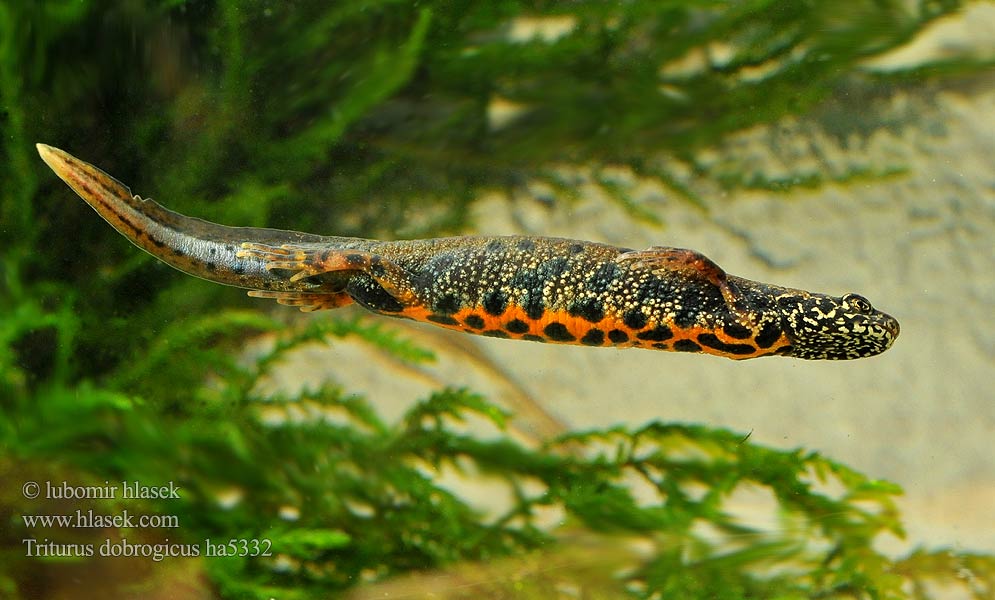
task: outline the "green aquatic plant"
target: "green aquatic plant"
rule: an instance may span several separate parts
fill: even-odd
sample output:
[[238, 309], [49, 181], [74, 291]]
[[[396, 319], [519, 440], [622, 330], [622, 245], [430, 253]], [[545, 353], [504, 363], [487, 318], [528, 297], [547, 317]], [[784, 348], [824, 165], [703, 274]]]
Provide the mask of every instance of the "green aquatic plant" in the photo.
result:
[[[662, 220], [632, 198], [622, 173], [654, 180], [681, 198], [699, 202], [684, 172], [728, 186], [783, 187], [824, 181], [817, 175], [779, 180], [713, 169], [697, 153], [743, 129], [807, 111], [839, 89], [869, 77], [877, 87], [914, 77], [970, 74], [991, 65], [947, 60], [900, 73], [865, 75], [856, 71], [862, 60], [896, 47], [960, 4], [853, 1], [847, 9], [820, 3], [596, 2], [528, 6], [519, 2], [185, 2], [0, 2], [0, 566], [0, 598], [56, 596], [58, 581], [86, 581], [96, 597], [132, 591], [158, 577], [167, 584], [204, 579], [205, 592], [233, 598], [314, 597], [407, 574], [453, 570], [538, 597], [555, 583], [543, 569], [523, 582], [510, 562], [560, 556], [576, 535], [592, 536], [592, 549], [611, 555], [574, 579], [608, 597], [928, 597], [933, 582], [959, 584], [979, 598], [992, 595], [992, 557], [924, 551], [896, 561], [874, 550], [875, 538], [902, 531], [892, 500], [898, 490], [812, 452], [770, 450], [722, 429], [661, 424], [572, 434], [533, 449], [515, 442], [504, 429], [505, 414], [471, 391], [442, 389], [417, 404], [397, 424], [384, 421], [367, 400], [331, 384], [280, 399], [256, 391], [275, 363], [298, 345], [355, 336], [404, 362], [432, 360], [429, 352], [368, 320], [314, 319], [301, 328], [255, 311], [240, 294], [181, 276], [129, 247], [56, 181], [34, 154], [34, 142], [55, 143], [97, 163], [182, 212], [227, 223], [364, 235], [413, 235], [456, 231], [467, 225], [469, 204], [484, 190], [526, 193], [539, 181], [565, 200], [590, 181], [637, 218]], [[26, 528], [19, 515], [67, 512], [66, 504], [25, 499], [20, 483], [58, 480], [92, 486], [108, 481], [177, 482], [183, 493], [168, 503], [140, 499], [74, 503], [72, 508], [176, 515], [181, 526], [168, 530]], [[198, 558], [140, 559], [137, 571], [103, 558], [28, 558], [23, 538], [32, 536], [80, 545], [107, 539], [150, 545], [197, 545]], [[453, 473], [499, 481], [509, 498], [501, 513], [490, 516], [441, 482]], [[746, 488], [764, 491], [777, 523], [766, 527], [734, 514], [736, 496]], [[266, 540], [275, 556], [204, 557], [208, 537], [224, 550], [229, 540]], [[241, 353], [244, 339], [260, 333], [273, 338], [273, 349], [253, 358]], [[618, 556], [619, 535], [648, 540], [649, 551]], [[488, 437], [461, 427], [462, 418], [492, 424]], [[827, 178], [889, 175], [893, 169], [874, 167]], [[566, 527], [551, 529], [541, 516], [561, 514]]]
[[[18, 419], [0, 432], [7, 453], [4, 480], [69, 479], [71, 486], [133, 480], [147, 485], [176, 484], [180, 497], [158, 502], [122, 501], [114, 507], [174, 516], [180, 525], [164, 533], [122, 528], [114, 543], [161, 548], [166, 563], [193, 552], [222, 598], [312, 598], [409, 572], [552, 549], [584, 530], [604, 552], [616, 547], [618, 535], [643, 538], [649, 549], [579, 564], [594, 572], [572, 578], [570, 562], [553, 576], [538, 569], [533, 586], [550, 576], [584, 587], [596, 579], [600, 589], [644, 597], [909, 597], [903, 589], [935, 577], [968, 583], [980, 594], [995, 584], [995, 557], [920, 552], [896, 562], [873, 547], [882, 535], [903, 535], [893, 497], [901, 491], [892, 484], [871, 479], [814, 452], [775, 450], [756, 445], [740, 434], [702, 426], [661, 424], [573, 433], [532, 449], [515, 442], [505, 433], [506, 413], [466, 390], [441, 390], [411, 407], [398, 423], [385, 423], [367, 401], [331, 385], [285, 397], [259, 396], [254, 391], [275, 362], [299, 344], [356, 335], [402, 360], [427, 361], [433, 357], [388, 331], [361, 321], [314, 319], [301, 329], [283, 327], [271, 349], [247, 364], [220, 345], [199, 352], [194, 359], [225, 375], [221, 381], [195, 383], [183, 398], [152, 399], [81, 384], [74, 388], [46, 387], [26, 405], [7, 406]], [[17, 515], [60, 512], [59, 502], [18, 500], [8, 492], [13, 525], [6, 538], [9, 589], [28, 589], [55, 565], [24, 557], [23, 537], [99, 545], [108, 532], [68, 532], [55, 528], [23, 528]], [[239, 311], [206, 315], [193, 333], [165, 329], [153, 345], [158, 348], [208, 335], [225, 337], [235, 331], [276, 329], [277, 323]], [[505, 506], [477, 508], [453, 484], [453, 474], [504, 488]], [[162, 359], [152, 351], [123, 380], [156, 370]], [[110, 512], [105, 501], [83, 502], [84, 509]], [[744, 492], [759, 509], [743, 513]], [[550, 527], [550, 512], [569, 527]]]

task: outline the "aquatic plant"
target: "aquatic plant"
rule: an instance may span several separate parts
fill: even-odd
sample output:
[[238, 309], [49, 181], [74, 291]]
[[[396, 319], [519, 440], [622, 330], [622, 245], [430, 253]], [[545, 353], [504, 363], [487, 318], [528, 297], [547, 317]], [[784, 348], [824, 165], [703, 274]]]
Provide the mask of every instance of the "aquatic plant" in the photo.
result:
[[[25, 598], [54, 594], [58, 580], [89, 580], [95, 595], [148, 579], [175, 584], [206, 572], [210, 589], [232, 598], [312, 597], [407, 573], [446, 568], [517, 568], [499, 557], [555, 556], [579, 530], [609, 555], [622, 534], [650, 540], [650, 550], [619, 563], [607, 559], [573, 581], [639, 597], [929, 597], [928, 579], [961, 585], [978, 597], [991, 596], [995, 566], [991, 557], [923, 551], [897, 561], [874, 550], [876, 537], [902, 531], [892, 500], [899, 490], [812, 452], [771, 450], [723, 429], [661, 424], [572, 434], [535, 449], [516, 444], [503, 429], [505, 414], [471, 391], [442, 389], [414, 406], [400, 423], [386, 423], [367, 400], [331, 385], [286, 398], [260, 397], [256, 386], [278, 358], [302, 343], [356, 335], [405, 361], [431, 360], [427, 351], [368, 321], [315, 319], [302, 326], [276, 321], [236, 293], [180, 276], [127, 246], [53, 178], [33, 153], [36, 140], [60, 144], [186, 212], [221, 222], [367, 235], [455, 231], [467, 224], [467, 207], [484, 189], [523, 193], [539, 180], [566, 199], [581, 185], [562, 166], [586, 167], [609, 196], [650, 217], [605, 170], [622, 166], [694, 202], [696, 195], [673, 166], [729, 186], [750, 182], [710, 171], [695, 154], [738, 130], [807, 110], [853, 80], [860, 61], [906, 42], [928, 22], [957, 10], [957, 2], [854, 2], [848, 11], [819, 3], [591, 2], [526, 6], [522, 3], [350, 1], [334, 3], [180, 2], [0, 2], [0, 469], [1, 474], [0, 597]], [[79, 507], [168, 513], [181, 520], [176, 531], [26, 529], [17, 515], [68, 510], [65, 504], [24, 499], [18, 483], [31, 480], [97, 485], [105, 481], [177, 482], [185, 492], [169, 505], [134, 499]], [[124, 536], [146, 544], [269, 539], [275, 557], [144, 560], [136, 573], [105, 573], [106, 559], [41, 560], [26, 558], [23, 538], [32, 535], [74, 544]], [[510, 498], [504, 513], [488, 517], [438, 481], [450, 471], [502, 481]], [[766, 491], [779, 519], [771, 529], [730, 514], [730, 498], [749, 487]], [[264, 331], [276, 338], [274, 350], [248, 362], [237, 353], [244, 338]], [[971, 73], [985, 64], [924, 65], [913, 74]], [[459, 427], [464, 417], [491, 421], [495, 434], [484, 439]], [[563, 514], [567, 529], [550, 529], [540, 516], [551, 511]], [[537, 597], [554, 582], [541, 569], [531, 581]], [[621, 564], [629, 569], [620, 579], [604, 570]]]

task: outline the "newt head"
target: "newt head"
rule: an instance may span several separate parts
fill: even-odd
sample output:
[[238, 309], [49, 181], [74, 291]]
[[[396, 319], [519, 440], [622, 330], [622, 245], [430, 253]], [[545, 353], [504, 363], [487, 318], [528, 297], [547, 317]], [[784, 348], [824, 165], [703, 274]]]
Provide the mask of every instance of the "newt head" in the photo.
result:
[[788, 291], [777, 296], [776, 301], [781, 314], [784, 333], [791, 343], [791, 350], [787, 355], [805, 359], [847, 360], [872, 356], [882, 353], [890, 347], [899, 334], [900, 328], [898, 321], [889, 315], [873, 308], [869, 301], [861, 296], [852, 293], [839, 297], [803, 292]]

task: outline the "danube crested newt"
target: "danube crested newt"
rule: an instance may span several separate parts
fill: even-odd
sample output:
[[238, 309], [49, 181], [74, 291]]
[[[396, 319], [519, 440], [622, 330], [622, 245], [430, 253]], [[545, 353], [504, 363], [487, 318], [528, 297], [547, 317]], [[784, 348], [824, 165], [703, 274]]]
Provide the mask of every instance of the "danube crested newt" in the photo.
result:
[[876, 355], [889, 348], [899, 333], [899, 323], [855, 293], [837, 297], [762, 283], [726, 274], [715, 262], [693, 250], [657, 246], [639, 250], [577, 240], [528, 236], [473, 236], [391, 241], [320, 235], [262, 228], [230, 227], [178, 214], [139, 196], [101, 170], [58, 149], [38, 143], [39, 155], [68, 185], [118, 231], [138, 247], [183, 272], [218, 283], [250, 289], [249, 295], [310, 311], [337, 308], [354, 302], [375, 313], [427, 322], [450, 329], [492, 337], [595, 346], [632, 347], [711, 354], [737, 359], [774, 355], [811, 359], [854, 359]]

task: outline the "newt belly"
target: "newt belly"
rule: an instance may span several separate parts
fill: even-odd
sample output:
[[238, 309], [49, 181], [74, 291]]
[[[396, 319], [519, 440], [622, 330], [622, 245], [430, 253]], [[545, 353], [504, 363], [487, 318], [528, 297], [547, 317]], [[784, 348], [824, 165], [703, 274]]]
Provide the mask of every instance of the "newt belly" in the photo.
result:
[[470, 236], [417, 240], [386, 241], [319, 235], [270, 229], [230, 227], [184, 216], [132, 194], [127, 187], [95, 167], [57, 149], [39, 143], [38, 150], [45, 162], [110, 224], [133, 243], [183, 272], [219, 283], [248, 288], [250, 296], [267, 298], [308, 311], [337, 308], [355, 302], [371, 311], [492, 337], [595, 346], [633, 347], [712, 354], [737, 359], [779, 355], [810, 359], [850, 359], [876, 355], [889, 348], [900, 331], [897, 321], [854, 293], [837, 297], [767, 284], [728, 275], [712, 261], [696, 251], [667, 247], [634, 250], [598, 243], [547, 237], [510, 236], [498, 237]]

